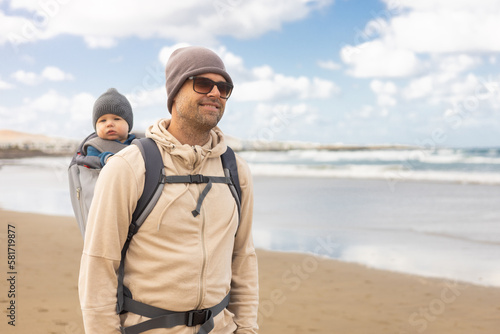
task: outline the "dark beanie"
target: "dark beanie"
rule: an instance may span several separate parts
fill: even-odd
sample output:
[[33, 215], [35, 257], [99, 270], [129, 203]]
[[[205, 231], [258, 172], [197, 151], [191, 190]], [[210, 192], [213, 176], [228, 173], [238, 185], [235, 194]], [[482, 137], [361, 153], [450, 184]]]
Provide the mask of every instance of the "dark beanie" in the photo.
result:
[[226, 71], [224, 64], [219, 56], [211, 50], [201, 47], [193, 46], [180, 48], [172, 53], [166, 65], [166, 87], [168, 99], [167, 102], [167, 106], [170, 113], [172, 112], [173, 101], [179, 90], [188, 77], [208, 73], [213, 73], [222, 75], [228, 83], [232, 83], [232, 79]]
[[97, 99], [94, 104], [93, 111], [93, 118], [92, 118], [94, 129], [96, 129], [96, 124], [98, 119], [102, 116], [106, 114], [113, 114], [118, 116], [124, 119], [128, 123], [129, 129], [129, 133], [132, 129], [133, 125], [133, 116], [132, 109], [131, 105], [125, 96], [121, 94], [114, 88], [110, 88]]

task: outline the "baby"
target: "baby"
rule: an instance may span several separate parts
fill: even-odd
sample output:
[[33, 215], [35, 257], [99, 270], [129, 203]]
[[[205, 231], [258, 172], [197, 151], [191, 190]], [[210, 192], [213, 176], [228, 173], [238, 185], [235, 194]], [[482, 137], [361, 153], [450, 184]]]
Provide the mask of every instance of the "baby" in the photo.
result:
[[100, 160], [101, 166], [104, 166], [109, 157], [131, 143], [135, 136], [134, 134], [129, 134], [133, 125], [133, 115], [131, 105], [125, 96], [121, 94], [114, 88], [110, 88], [96, 100], [93, 109], [93, 117], [92, 119], [94, 128], [98, 137], [93, 139], [86, 143], [85, 148], [87, 156], [97, 156]]

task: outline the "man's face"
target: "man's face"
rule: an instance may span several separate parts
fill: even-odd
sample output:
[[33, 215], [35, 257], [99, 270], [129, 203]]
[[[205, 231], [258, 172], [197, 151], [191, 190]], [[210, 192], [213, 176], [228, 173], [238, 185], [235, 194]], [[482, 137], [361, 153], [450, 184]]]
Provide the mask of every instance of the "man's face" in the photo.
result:
[[[226, 102], [226, 99], [221, 98], [217, 85], [207, 94], [196, 93], [193, 89], [193, 80], [186, 80], [174, 99], [172, 117], [177, 117], [179, 121], [183, 122], [184, 124], [202, 131], [208, 131], [215, 127], [223, 116]], [[207, 73], [196, 76], [208, 78], [216, 82], [227, 82], [222, 75], [211, 73]]]

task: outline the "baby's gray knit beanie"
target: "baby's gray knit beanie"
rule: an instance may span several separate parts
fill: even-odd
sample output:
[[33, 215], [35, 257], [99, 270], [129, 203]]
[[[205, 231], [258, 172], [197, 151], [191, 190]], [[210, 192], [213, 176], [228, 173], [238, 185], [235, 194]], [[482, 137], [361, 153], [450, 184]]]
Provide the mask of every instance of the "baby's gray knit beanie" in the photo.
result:
[[130, 103], [125, 96], [121, 94], [114, 88], [110, 88], [104, 93], [95, 101], [93, 109], [93, 118], [92, 118], [94, 129], [96, 129], [96, 124], [98, 119], [102, 116], [106, 114], [113, 114], [119, 116], [125, 120], [128, 124], [129, 128], [129, 133], [132, 129], [133, 125], [133, 115], [132, 108]]
[[220, 57], [214, 52], [203, 47], [191, 46], [189, 47], [179, 48], [172, 53], [166, 65], [166, 87], [168, 99], [167, 100], [167, 106], [170, 113], [172, 112], [173, 101], [179, 90], [188, 77], [206, 73], [213, 73], [222, 75], [228, 83], [232, 83], [232, 79], [226, 71], [224, 64]]

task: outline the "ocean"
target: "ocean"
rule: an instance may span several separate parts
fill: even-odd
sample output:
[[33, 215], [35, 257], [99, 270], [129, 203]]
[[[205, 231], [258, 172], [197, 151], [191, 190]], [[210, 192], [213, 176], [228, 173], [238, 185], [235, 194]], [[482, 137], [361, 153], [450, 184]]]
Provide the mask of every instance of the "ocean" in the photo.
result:
[[431, 150], [419, 149], [351, 150], [340, 151], [298, 150], [271, 152], [242, 152], [241, 155], [252, 164], [254, 175], [292, 176], [361, 179], [378, 179], [385, 180], [389, 188], [394, 188], [399, 181], [430, 181], [500, 185], [500, 148], [472, 148], [466, 149], [456, 148], [454, 149], [439, 149]]
[[[457, 280], [486, 286], [500, 286], [500, 175], [500, 148], [476, 149], [453, 148], [429, 150], [405, 149], [320, 151], [304, 150], [261, 152], [239, 152], [248, 162], [254, 177], [255, 206], [254, 211], [254, 239], [256, 247], [270, 250], [308, 253], [349, 262], [359, 263], [369, 267], [450, 280]], [[0, 207], [9, 210], [71, 216], [72, 212], [68, 191], [67, 170], [70, 158], [30, 158], [0, 161]]]

